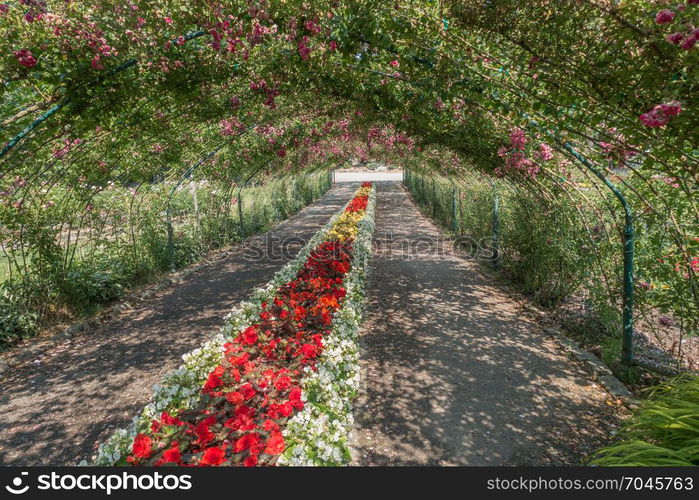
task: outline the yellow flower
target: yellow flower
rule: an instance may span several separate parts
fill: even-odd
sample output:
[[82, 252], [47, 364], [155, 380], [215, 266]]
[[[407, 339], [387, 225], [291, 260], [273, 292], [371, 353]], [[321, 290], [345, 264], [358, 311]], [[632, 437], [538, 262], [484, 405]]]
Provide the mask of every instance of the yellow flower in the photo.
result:
[[[347, 239], [353, 239], [357, 236], [359, 223], [364, 217], [366, 211], [351, 212], [343, 212], [334, 223], [326, 235], [327, 239], [334, 239], [341, 242]], [[362, 196], [368, 196], [371, 192], [372, 188], [366, 187], [360, 187], [355, 193], [355, 197]]]

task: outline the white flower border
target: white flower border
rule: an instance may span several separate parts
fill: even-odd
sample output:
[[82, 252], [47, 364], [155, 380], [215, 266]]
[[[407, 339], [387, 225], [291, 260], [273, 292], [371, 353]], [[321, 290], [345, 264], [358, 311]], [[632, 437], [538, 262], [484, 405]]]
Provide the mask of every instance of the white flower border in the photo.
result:
[[[288, 444], [287, 449], [277, 462], [290, 465], [341, 465], [350, 461], [348, 442], [353, 421], [351, 401], [356, 395], [359, 383], [358, 336], [366, 273], [371, 252], [371, 237], [374, 227], [374, 212], [376, 192], [374, 187], [370, 193], [365, 215], [358, 225], [358, 234], [355, 240], [352, 268], [346, 277], [344, 283], [347, 293], [342, 309], [334, 314], [332, 333], [325, 339], [325, 347], [317, 365], [317, 372], [306, 369], [307, 376], [302, 381], [305, 408], [288, 422], [284, 434]], [[151, 421], [165, 411], [170, 413], [194, 407], [199, 400], [201, 388], [209, 374], [222, 360], [223, 345], [232, 339], [234, 334], [256, 322], [261, 311], [261, 303], [272, 300], [277, 289], [294, 278], [312, 250], [325, 240], [326, 234], [344, 211], [346, 204], [309, 241], [296, 256], [277, 272], [267, 284], [253, 291], [251, 300], [242, 302], [226, 316], [224, 328], [200, 347], [182, 356], [184, 363], [177, 369], [165, 375], [161, 384], [155, 385], [152, 400], [126, 429], [119, 429], [101, 445], [89, 465], [108, 466], [114, 465], [130, 452], [131, 445], [136, 434], [149, 428]], [[88, 465], [85, 460], [78, 465]]]

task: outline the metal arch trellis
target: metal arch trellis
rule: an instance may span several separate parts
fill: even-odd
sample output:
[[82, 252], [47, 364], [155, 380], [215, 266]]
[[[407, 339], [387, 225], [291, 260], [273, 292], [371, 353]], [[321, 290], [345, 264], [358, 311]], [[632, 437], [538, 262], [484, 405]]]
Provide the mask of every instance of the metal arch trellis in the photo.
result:
[[621, 359], [622, 363], [629, 366], [634, 363], [633, 348], [634, 280], [634, 219], [632, 209], [621, 191], [598, 169], [594, 167], [590, 161], [574, 148], [570, 141], [563, 141], [554, 133], [541, 127], [535, 120], [530, 119], [525, 115], [531, 125], [551, 138], [574, 158], [604, 183], [619, 201], [624, 211], [625, 224], [623, 231], [623, 277], [622, 300], [622, 350]]
[[197, 169], [211, 158], [217, 154], [220, 150], [229, 145], [226, 143], [219, 146], [207, 154], [190, 167], [186, 171], [180, 179], [170, 190], [168, 195], [166, 213], [167, 235], [167, 245], [171, 271], [175, 273], [176, 267], [175, 247], [174, 238], [174, 230], [172, 222], [172, 210], [171, 205], [172, 197], [179, 186], [194, 173]]
[[[595, 168], [567, 142], [562, 145], [571, 155], [583, 164], [586, 168], [592, 172], [610, 188], [621, 202], [624, 208], [627, 222], [624, 232], [624, 253], [625, 259], [624, 272], [625, 286], [624, 284], [625, 295], [627, 292], [627, 276], [630, 276], [629, 294], [633, 292], [633, 216], [630, 211], [630, 207], [621, 193], [599, 170]], [[626, 316], [628, 311], [632, 320], [633, 304], [633, 296], [630, 301], [625, 300], [624, 311], [624, 333], [626, 339], [627, 329]], [[627, 273], [627, 254], [630, 254], [630, 272]], [[627, 353], [630, 363], [632, 360], [632, 354], [630, 348]], [[632, 334], [632, 322], [628, 329]]]

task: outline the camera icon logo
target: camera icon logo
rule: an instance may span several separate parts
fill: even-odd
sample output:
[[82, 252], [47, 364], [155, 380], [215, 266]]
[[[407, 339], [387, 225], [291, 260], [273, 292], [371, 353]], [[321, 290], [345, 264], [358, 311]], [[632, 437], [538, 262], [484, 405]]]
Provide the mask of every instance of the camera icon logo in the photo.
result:
[[28, 476], [28, 472], [21, 472], [20, 476], [16, 477], [12, 480], [12, 485], [8, 485], [5, 487], [7, 491], [13, 494], [19, 495], [25, 493], [29, 488], [29, 484], [22, 487], [23, 481], [23, 476]]

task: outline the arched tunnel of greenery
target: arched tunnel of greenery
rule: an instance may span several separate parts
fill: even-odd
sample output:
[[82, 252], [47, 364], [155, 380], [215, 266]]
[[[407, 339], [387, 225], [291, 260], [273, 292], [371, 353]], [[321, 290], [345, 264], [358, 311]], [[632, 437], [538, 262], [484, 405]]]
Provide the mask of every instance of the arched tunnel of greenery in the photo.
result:
[[9, 346], [57, 318], [70, 317], [119, 296], [124, 289], [161, 271], [187, 266], [212, 250], [259, 232], [311, 202], [329, 188], [328, 172], [352, 159], [381, 161], [405, 169], [407, 187], [425, 210], [457, 236], [492, 241], [494, 203], [497, 199], [498, 268], [546, 307], [576, 300], [594, 323], [605, 361], [633, 361], [627, 344], [633, 328], [657, 338], [676, 370], [697, 369], [682, 349], [699, 331], [698, 91], [699, 1], [681, 0], [671, 5], [661, 0], [462, 0], [458, 1], [286, 0], [179, 1], [175, 0], [22, 0], [0, 3], [0, 245], [0, 345]]

